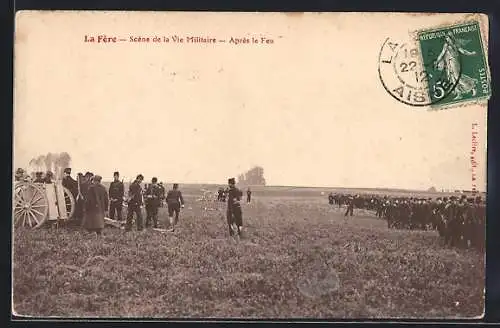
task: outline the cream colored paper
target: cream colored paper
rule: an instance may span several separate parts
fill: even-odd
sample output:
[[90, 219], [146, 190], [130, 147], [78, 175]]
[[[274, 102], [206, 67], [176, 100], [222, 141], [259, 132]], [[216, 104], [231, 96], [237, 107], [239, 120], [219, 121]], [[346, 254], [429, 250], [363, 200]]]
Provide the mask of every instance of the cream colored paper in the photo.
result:
[[[486, 139], [487, 103], [468, 103], [436, 111], [413, 107], [397, 101], [382, 87], [378, 71], [380, 49], [387, 38], [409, 38], [415, 31], [470, 20], [479, 20], [486, 54], [487, 50], [488, 21], [486, 16], [475, 14], [344, 13], [261, 13], [22, 11], [16, 14], [14, 65], [14, 143], [13, 166], [33, 170], [28, 162], [40, 154], [65, 151], [71, 154], [73, 173], [91, 171], [109, 180], [116, 169], [127, 182], [141, 172], [148, 182], [155, 175], [168, 182], [220, 184], [255, 165], [264, 166], [267, 185], [286, 186], [427, 190], [432, 187], [439, 191], [486, 191]], [[130, 38], [150, 38], [137, 43]], [[215, 39], [208, 43], [196, 38]]]

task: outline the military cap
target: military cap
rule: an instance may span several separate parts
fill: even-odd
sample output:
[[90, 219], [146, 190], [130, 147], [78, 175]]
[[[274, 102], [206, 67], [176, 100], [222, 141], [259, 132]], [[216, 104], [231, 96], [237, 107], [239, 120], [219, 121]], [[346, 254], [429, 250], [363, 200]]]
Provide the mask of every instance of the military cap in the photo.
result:
[[156, 178], [158, 177], [153, 177], [152, 179], [152, 183], [156, 183], [158, 179]]
[[100, 183], [102, 179], [103, 178], [99, 175], [95, 175], [93, 178], [93, 181], [96, 182]]
[[43, 172], [39, 171], [34, 174], [37, 176], [42, 176], [43, 174]]
[[228, 180], [228, 184], [235, 184], [235, 178], [229, 178]]
[[140, 179], [144, 179], [144, 176], [142, 174], [138, 174], [140, 175], [137, 175], [136, 179], [139, 180]]
[[94, 175], [90, 172], [88, 171], [83, 175], [87, 177], [88, 176], [92, 176]]
[[65, 168], [64, 171], [64, 173], [70, 174], [71, 172], [71, 168]]
[[173, 186], [174, 190], [176, 188], [178, 188], [178, 183], [174, 183]]
[[113, 174], [113, 176], [119, 176], [119, 172], [117, 171], [116, 170]]
[[20, 168], [19, 167], [16, 171], [17, 174], [23, 174], [24, 173], [24, 169]]

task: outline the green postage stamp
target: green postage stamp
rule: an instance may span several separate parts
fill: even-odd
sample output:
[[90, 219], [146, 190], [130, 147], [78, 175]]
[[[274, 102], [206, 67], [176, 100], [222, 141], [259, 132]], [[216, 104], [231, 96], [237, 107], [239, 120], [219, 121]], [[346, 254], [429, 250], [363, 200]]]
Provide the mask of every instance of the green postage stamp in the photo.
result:
[[473, 21], [461, 24], [427, 30], [418, 31], [418, 43], [420, 48], [421, 58], [428, 84], [427, 91], [432, 107], [440, 107], [457, 103], [475, 101], [489, 98], [491, 93], [489, 72], [482, 40], [479, 22]]

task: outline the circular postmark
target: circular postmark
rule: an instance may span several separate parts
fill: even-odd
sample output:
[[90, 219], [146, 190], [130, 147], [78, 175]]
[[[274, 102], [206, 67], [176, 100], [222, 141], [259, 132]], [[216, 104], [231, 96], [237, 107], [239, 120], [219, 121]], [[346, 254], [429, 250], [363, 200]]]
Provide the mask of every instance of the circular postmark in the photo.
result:
[[[391, 96], [400, 102], [415, 107], [422, 107], [437, 104], [451, 94], [460, 80], [448, 75], [446, 70], [440, 69], [440, 61], [446, 60], [440, 52], [430, 49], [427, 50], [422, 53], [419, 47], [415, 44], [409, 41], [406, 42], [387, 38], [383, 44], [380, 51], [378, 63], [378, 69], [379, 77], [384, 88]], [[458, 58], [459, 71], [461, 67], [460, 62]]]

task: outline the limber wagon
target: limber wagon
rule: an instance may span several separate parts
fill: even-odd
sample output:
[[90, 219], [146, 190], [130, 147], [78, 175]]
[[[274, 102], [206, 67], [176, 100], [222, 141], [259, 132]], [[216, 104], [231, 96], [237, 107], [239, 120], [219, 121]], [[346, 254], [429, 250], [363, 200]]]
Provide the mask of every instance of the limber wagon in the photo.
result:
[[16, 182], [14, 188], [13, 203], [13, 224], [15, 228], [21, 227], [38, 228], [49, 222], [57, 223], [71, 219], [74, 213], [75, 207], [75, 199], [69, 190], [62, 185], [62, 181], [59, 180], [51, 183]]

